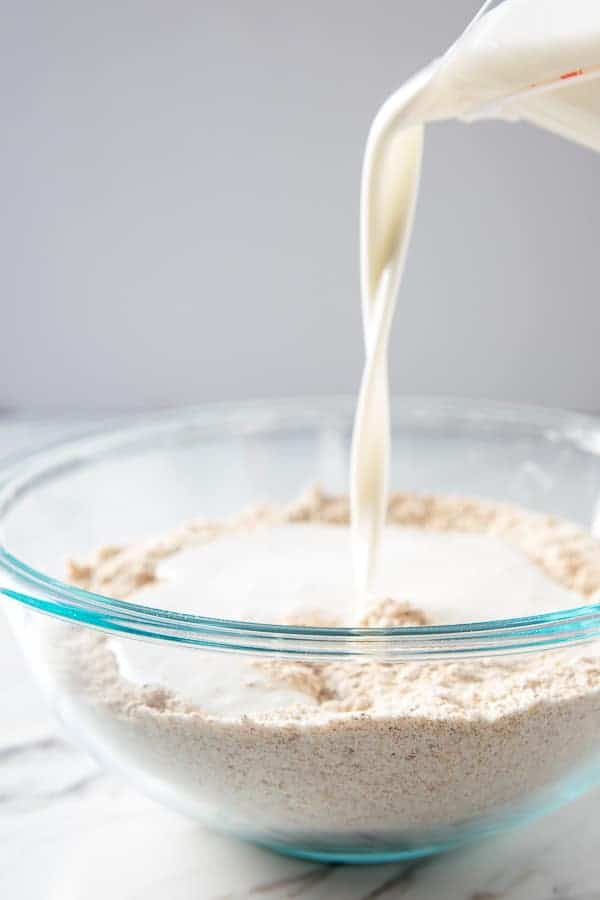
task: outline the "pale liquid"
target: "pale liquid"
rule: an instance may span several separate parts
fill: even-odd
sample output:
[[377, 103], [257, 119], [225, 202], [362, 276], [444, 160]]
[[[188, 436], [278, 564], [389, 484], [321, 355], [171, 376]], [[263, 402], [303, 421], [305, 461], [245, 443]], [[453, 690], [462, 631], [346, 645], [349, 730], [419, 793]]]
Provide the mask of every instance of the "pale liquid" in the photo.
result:
[[359, 610], [373, 590], [387, 505], [390, 444], [389, 396], [387, 361], [390, 327], [411, 230], [418, 187], [425, 122], [456, 117], [468, 121], [485, 118], [524, 119], [600, 151], [600, 8], [600, 0], [508, 0], [475, 21], [445, 55], [414, 76], [385, 102], [375, 118], [368, 138], [363, 167], [361, 203], [361, 292], [366, 357], [355, 420], [351, 467], [351, 500], [354, 562]]
[[[340, 526], [292, 523], [274, 527], [261, 527], [249, 533], [222, 536], [201, 547], [190, 548], [160, 562], [157, 572], [158, 580], [135, 592], [135, 603], [182, 612], [245, 621], [280, 623], [292, 621], [309, 624], [313, 621], [348, 624], [349, 601], [354, 589], [348, 529]], [[431, 623], [444, 624], [486, 620], [498, 616], [525, 616], [577, 606], [581, 599], [550, 579], [519, 550], [488, 534], [432, 533], [400, 526], [389, 528], [382, 546], [381, 566], [374, 587], [379, 597], [393, 597], [421, 611]], [[227, 718], [316, 702], [312, 696], [279, 682], [253, 664], [253, 660], [242, 654], [201, 653], [137, 641], [114, 639], [111, 644], [124, 678], [140, 684], [162, 683], [208, 713]]]
[[[290, 524], [217, 539], [203, 547], [184, 551], [158, 565], [158, 581], [135, 593], [136, 602], [191, 613], [258, 622], [310, 621], [313, 613], [345, 622], [357, 620], [368, 595], [406, 600], [438, 625], [548, 612], [578, 605], [581, 599], [549, 579], [519, 551], [488, 535], [428, 533], [395, 526], [383, 532], [387, 501], [390, 434], [387, 354], [390, 326], [412, 224], [420, 168], [424, 123], [438, 119], [522, 118], [596, 149], [600, 149], [600, 81], [595, 81], [600, 61], [600, 0], [509, 0], [479, 19], [445, 55], [411, 79], [384, 104], [373, 123], [366, 148], [362, 187], [361, 251], [362, 293], [366, 362], [356, 415], [351, 470], [352, 542], [346, 529], [332, 526]], [[112, 645], [124, 677], [140, 683], [164, 683], [208, 712], [227, 718], [315, 701], [292, 687], [278, 685], [241, 656], [205, 654], [195, 673], [185, 653], [137, 641], [114, 640]], [[348, 600], [358, 593], [360, 598], [352, 620]], [[356, 572], [353, 578], [349, 563], [352, 556]]]

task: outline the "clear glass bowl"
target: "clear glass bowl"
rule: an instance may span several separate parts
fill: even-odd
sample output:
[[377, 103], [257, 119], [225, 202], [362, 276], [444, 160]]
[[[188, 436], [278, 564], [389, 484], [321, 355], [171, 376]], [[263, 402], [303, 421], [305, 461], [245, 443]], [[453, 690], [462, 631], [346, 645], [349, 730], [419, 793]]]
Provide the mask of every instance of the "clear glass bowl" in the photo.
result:
[[[195, 674], [217, 653], [226, 666], [240, 660], [334, 661], [352, 667], [378, 661], [393, 666], [453, 664], [476, 658], [510, 661], [549, 654], [562, 659], [585, 648], [599, 652], [600, 606], [596, 604], [529, 618], [503, 620], [500, 608], [494, 621], [430, 627], [357, 629], [293, 627], [222, 620], [169, 612], [88, 592], [63, 582], [66, 558], [84, 558], [97, 547], [163, 534], [189, 519], [224, 519], [254, 502], [293, 500], [312, 482], [335, 494], [346, 492], [353, 399], [325, 399], [212, 407], [145, 418], [110, 433], [83, 437], [8, 461], [0, 469], [0, 589], [27, 658], [60, 719], [81, 745], [156, 799], [212, 826], [293, 855], [324, 860], [371, 862], [409, 858], [440, 851], [501, 830], [557, 807], [597, 781], [600, 704], [593, 690], [582, 704], [544, 708], [545, 722], [536, 721], [536, 708], [511, 723], [510, 733], [483, 715], [476, 753], [459, 727], [453, 733], [452, 754], [471, 760], [461, 773], [442, 755], [431, 722], [406, 737], [392, 727], [374, 741], [360, 714], [343, 717], [342, 738], [333, 730], [246, 721], [245, 728], [208, 719], [195, 708], [175, 709], [162, 689], [149, 688], [144, 702], [129, 703], [126, 685], [98, 661], [92, 636], [103, 636], [103, 654], [130, 640], [151, 641]], [[596, 420], [579, 414], [452, 400], [412, 399], [393, 402], [393, 487], [406, 490], [483, 496], [566, 517], [595, 532], [600, 488], [600, 429]], [[489, 780], [502, 742], [514, 764]], [[545, 740], [532, 751], [532, 729], [544, 728]]]

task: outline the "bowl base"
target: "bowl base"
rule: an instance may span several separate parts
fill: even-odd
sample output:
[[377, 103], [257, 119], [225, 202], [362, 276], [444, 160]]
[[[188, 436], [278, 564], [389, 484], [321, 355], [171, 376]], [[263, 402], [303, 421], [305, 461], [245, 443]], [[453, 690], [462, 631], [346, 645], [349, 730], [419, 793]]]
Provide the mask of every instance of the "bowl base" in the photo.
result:
[[258, 846], [286, 856], [323, 863], [366, 864], [380, 864], [396, 862], [406, 862], [455, 849], [459, 846], [454, 842], [434, 844], [423, 847], [411, 847], [383, 850], [368, 848], [362, 850], [358, 848], [348, 849], [317, 849], [286, 845], [272, 842], [267, 843], [256, 842]]

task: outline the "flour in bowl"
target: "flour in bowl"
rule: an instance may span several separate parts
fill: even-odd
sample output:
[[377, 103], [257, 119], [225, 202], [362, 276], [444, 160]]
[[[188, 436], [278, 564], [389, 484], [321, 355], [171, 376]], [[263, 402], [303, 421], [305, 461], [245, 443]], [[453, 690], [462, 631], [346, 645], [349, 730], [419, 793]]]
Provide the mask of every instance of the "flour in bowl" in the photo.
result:
[[[128, 773], [134, 782], [193, 816], [212, 819], [251, 836], [254, 830], [278, 843], [312, 839], [338, 846], [435, 837], [437, 828], [462, 828], [487, 813], [537, 797], [589, 757], [600, 734], [600, 660], [596, 648], [455, 661], [361, 662], [344, 660], [307, 662], [146, 644], [50, 622], [41, 639], [55, 687], [55, 706], [72, 729], [93, 737], [96, 752]], [[576, 526], [560, 519], [493, 502], [447, 497], [394, 494], [390, 502], [387, 532], [406, 530], [413, 544], [419, 534], [425, 539], [431, 567], [448, 557], [445, 542], [477, 541], [490, 550], [491, 559], [528, 572], [525, 602], [586, 603], [600, 587], [600, 555], [596, 541]], [[140, 602], [179, 597], [181, 606], [200, 601], [205, 584], [185, 585], [184, 572], [195, 572], [191, 557], [208, 553], [214, 572], [219, 572], [218, 543], [256, 541], [258, 535], [299, 534], [308, 526], [331, 530], [333, 541], [349, 538], [349, 501], [314, 490], [288, 508], [259, 508], [228, 524], [193, 523], [166, 537], [139, 547], [104, 549], [88, 563], [72, 565], [71, 578], [84, 587]], [[435, 602], [419, 604], [409, 591], [374, 601], [364, 615], [364, 626], [436, 624]], [[279, 619], [310, 624], [336, 624], [336, 613], [312, 606], [319, 592], [315, 583], [291, 570], [269, 603], [281, 602], [292, 584], [298, 584], [305, 609], [279, 607]], [[500, 617], [495, 583], [488, 582], [488, 593], [479, 587], [476, 567], [472, 572], [481, 618]], [[227, 597], [228, 573], [221, 570], [222, 597]], [[472, 610], [474, 601], [466, 588], [461, 600]], [[449, 612], [442, 603], [438, 614], [447, 620]], [[250, 589], [244, 602], [258, 604]], [[176, 589], [167, 580], [183, 578]]]

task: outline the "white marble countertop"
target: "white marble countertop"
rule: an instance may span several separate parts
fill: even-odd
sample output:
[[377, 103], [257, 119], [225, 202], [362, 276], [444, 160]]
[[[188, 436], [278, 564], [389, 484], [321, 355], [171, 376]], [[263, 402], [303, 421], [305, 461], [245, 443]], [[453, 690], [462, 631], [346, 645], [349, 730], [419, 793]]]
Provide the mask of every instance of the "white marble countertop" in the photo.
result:
[[[407, 865], [344, 867], [295, 861], [210, 832], [132, 792], [122, 781], [99, 770], [91, 759], [61, 737], [47, 712], [5, 623], [0, 616], [0, 898], [19, 900], [234, 900], [245, 898], [321, 900], [396, 900], [600, 900], [600, 789], [542, 821], [464, 850]], [[0, 457], [29, 443], [51, 440], [70, 423], [0, 420]]]

